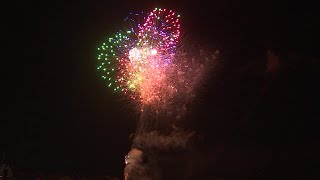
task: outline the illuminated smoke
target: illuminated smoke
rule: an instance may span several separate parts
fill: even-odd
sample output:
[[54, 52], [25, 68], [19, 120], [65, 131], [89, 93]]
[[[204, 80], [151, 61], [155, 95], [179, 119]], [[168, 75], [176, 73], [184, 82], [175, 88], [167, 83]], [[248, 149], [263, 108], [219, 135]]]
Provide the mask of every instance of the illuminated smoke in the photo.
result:
[[176, 65], [175, 67], [170, 69], [172, 71], [167, 75], [176, 81], [176, 95], [166, 101], [165, 105], [158, 104], [157, 106], [144, 106], [141, 112], [136, 133], [135, 133], [133, 141], [133, 149], [138, 149], [143, 152], [144, 157], [140, 156], [139, 163], [130, 164], [130, 166], [125, 168], [125, 175], [130, 178], [135, 179], [150, 179], [154, 180], [158, 179], [162, 179], [163, 174], [161, 170], [163, 168], [164, 159], [159, 159], [162, 153], [168, 152], [183, 151], [187, 149], [190, 143], [195, 136], [195, 132], [191, 131], [192, 132], [185, 131], [175, 126], [175, 122], [179, 121], [184, 118], [190, 104], [197, 95], [197, 91], [201, 86], [207, 74], [216, 64], [217, 57], [219, 53], [218, 51], [208, 51], [200, 50], [195, 48], [191, 51], [181, 47], [173, 59], [173, 61]]
[[[186, 132], [182, 130], [175, 130], [168, 134], [163, 134], [158, 131], [154, 131], [137, 135], [135, 139], [136, 148], [132, 149], [125, 158], [126, 166], [124, 172], [125, 180], [139, 179], [153, 180], [162, 179], [161, 166], [157, 163], [164, 160], [159, 159], [159, 154], [167, 153], [172, 151], [177, 151], [186, 149], [191, 140], [194, 136], [196, 132]], [[146, 151], [146, 156], [145, 154], [141, 151]]]
[[142, 156], [143, 152], [138, 149], [133, 148], [125, 157], [125, 165], [126, 163], [125, 172], [125, 180], [129, 179], [128, 176], [137, 176], [141, 177], [143, 174], [143, 167], [141, 163], [142, 163]]

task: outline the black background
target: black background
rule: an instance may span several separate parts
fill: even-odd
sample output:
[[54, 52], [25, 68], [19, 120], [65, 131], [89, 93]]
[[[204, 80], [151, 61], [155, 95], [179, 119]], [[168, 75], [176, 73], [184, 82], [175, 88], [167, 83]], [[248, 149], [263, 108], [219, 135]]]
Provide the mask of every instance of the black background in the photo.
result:
[[[4, 16], [5, 22], [3, 37], [5, 47], [1, 62], [2, 95], [0, 152], [5, 153], [6, 161], [13, 167], [27, 171], [55, 172], [89, 174], [106, 174], [116, 176], [121, 176], [124, 164], [124, 157], [130, 148], [131, 143], [128, 137], [136, 128], [137, 113], [130, 105], [108, 89], [100, 78], [96, 70], [96, 49], [105, 37], [113, 33], [121, 27], [122, 19], [131, 11], [152, 10], [155, 6], [173, 8], [182, 15], [182, 32], [205, 46], [220, 49], [223, 67], [217, 77], [208, 82], [196, 105], [190, 110], [187, 123], [205, 137], [202, 145], [215, 161], [210, 162], [213, 174], [225, 178], [241, 178], [302, 177], [307, 178], [316, 176], [319, 154], [319, 87], [319, 7], [316, 2], [250, 1], [155, 1], [148, 0], [136, 1], [125, 0], [113, 1], [11, 1]], [[238, 76], [237, 69], [248, 63], [261, 60], [266, 56], [267, 49], [280, 56], [281, 68], [286, 69], [270, 89], [265, 96], [256, 100], [259, 95], [259, 78], [250, 75]], [[298, 59], [298, 68], [293, 70], [286, 68], [294, 58]], [[257, 107], [250, 111], [250, 107], [256, 103]]]

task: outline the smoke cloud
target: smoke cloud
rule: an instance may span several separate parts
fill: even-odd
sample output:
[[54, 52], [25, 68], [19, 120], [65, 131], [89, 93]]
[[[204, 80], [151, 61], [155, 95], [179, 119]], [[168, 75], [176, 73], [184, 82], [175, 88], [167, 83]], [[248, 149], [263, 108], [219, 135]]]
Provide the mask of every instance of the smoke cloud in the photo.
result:
[[160, 132], [156, 131], [148, 132], [139, 134], [135, 139], [135, 143], [140, 144], [146, 146], [145, 148], [149, 149], [156, 148], [160, 150], [168, 150], [173, 149], [186, 148], [188, 141], [194, 136], [195, 132], [185, 132], [180, 130], [176, 130], [167, 135], [161, 134]]
[[163, 176], [169, 173], [165, 173], [166, 169], [170, 168], [169, 164], [172, 164], [173, 158], [167, 158], [173, 154], [178, 154], [183, 152], [188, 146], [192, 140], [195, 135], [195, 132], [186, 132], [179, 129], [175, 129], [174, 131], [168, 134], [163, 134], [157, 131], [146, 132], [142, 133], [135, 137], [134, 141], [137, 147], [131, 149], [125, 159], [126, 165], [124, 172], [125, 180], [132, 180], [136, 179], [143, 180], [154, 180], [167, 179]]

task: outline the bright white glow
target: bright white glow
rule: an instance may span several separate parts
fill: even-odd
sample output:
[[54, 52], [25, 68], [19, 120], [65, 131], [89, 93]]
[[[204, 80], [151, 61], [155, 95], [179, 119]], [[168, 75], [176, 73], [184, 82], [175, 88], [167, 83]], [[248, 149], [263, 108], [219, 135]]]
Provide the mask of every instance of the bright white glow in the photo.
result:
[[129, 59], [132, 60], [138, 59], [140, 55], [140, 51], [136, 48], [134, 48], [130, 50], [129, 53]]
[[157, 50], [153, 49], [151, 51], [151, 55], [156, 55], [157, 54]]
[[129, 51], [129, 59], [132, 61], [145, 61], [151, 56], [153, 56], [157, 54], [157, 50], [156, 49], [146, 48], [134, 48]]

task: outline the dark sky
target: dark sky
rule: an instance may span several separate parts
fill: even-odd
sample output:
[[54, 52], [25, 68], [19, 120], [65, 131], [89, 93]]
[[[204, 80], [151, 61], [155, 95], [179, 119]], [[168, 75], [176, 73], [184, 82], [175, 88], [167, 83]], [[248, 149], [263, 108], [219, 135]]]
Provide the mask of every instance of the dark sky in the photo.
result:
[[[231, 172], [242, 177], [262, 173], [285, 176], [288, 171], [302, 169], [300, 174], [308, 174], [314, 168], [313, 157], [320, 158], [315, 152], [319, 150], [318, 134], [319, 130], [319, 91], [317, 87], [319, 71], [319, 13], [317, 4], [304, 1], [299, 3], [271, 1], [182, 1], [153, 1], [149, 0], [133, 1], [128, 0], [110, 1], [81, 1], [72, 2], [58, 1], [14, 1], [9, 4], [9, 13], [5, 15], [6, 24], [4, 36], [6, 49], [1, 62], [2, 83], [1, 136], [0, 152], [6, 153], [6, 161], [19, 169], [56, 172], [121, 175], [124, 164], [124, 156], [130, 148], [131, 143], [128, 137], [136, 128], [137, 113], [120, 97], [108, 90], [96, 71], [96, 50], [103, 38], [113, 33], [121, 27], [122, 20], [129, 12], [153, 9], [157, 5], [174, 9], [182, 15], [182, 32], [207, 47], [218, 48], [224, 63], [216, 78], [212, 78], [191, 113], [187, 123], [205, 137], [204, 146], [215, 155], [221, 157], [212, 167], [217, 167], [216, 172], [222, 176]], [[258, 61], [265, 58], [267, 50], [272, 50], [280, 59], [283, 72], [264, 97], [259, 98], [259, 78], [255, 73], [238, 76], [239, 69], [249, 63]], [[239, 172], [243, 165], [237, 161], [243, 157], [249, 157], [244, 161], [253, 162], [271, 157], [271, 160], [253, 170], [249, 168]], [[295, 68], [290, 68], [293, 61], [297, 62]], [[233, 157], [238, 160], [232, 160], [226, 157]]]

